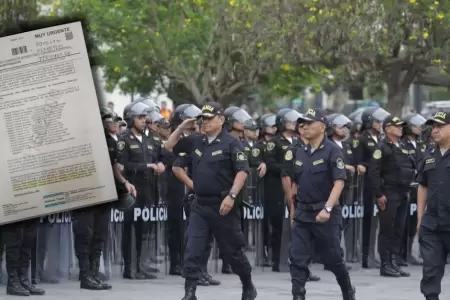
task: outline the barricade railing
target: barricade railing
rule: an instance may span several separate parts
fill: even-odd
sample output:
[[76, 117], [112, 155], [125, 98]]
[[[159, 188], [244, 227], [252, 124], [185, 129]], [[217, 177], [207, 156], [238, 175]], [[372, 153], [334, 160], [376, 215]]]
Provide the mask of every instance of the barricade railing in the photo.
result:
[[[134, 272], [139, 264], [141, 270], [152, 273], [158, 269], [161, 274], [168, 273], [171, 255], [180, 255], [177, 259], [182, 265], [186, 219], [186, 211], [182, 199], [175, 205], [163, 197], [170, 187], [164, 186], [166, 178], [160, 176], [158, 180], [160, 195], [154, 195], [154, 201], [145, 206], [137, 206], [125, 211], [120, 211], [112, 207], [110, 213], [110, 228], [104, 248], [101, 264], [101, 272], [105, 279], [121, 277], [124, 270], [124, 254], [131, 256], [131, 264]], [[32, 257], [30, 275], [36, 282], [57, 283], [63, 280], [78, 280], [78, 264], [73, 246], [72, 217], [71, 212], [62, 212], [42, 217]], [[264, 241], [264, 179], [260, 178], [256, 169], [251, 169], [245, 189], [241, 193], [240, 200], [246, 202], [241, 208], [244, 234], [247, 242], [245, 250], [253, 267], [262, 268], [265, 256]], [[355, 176], [342, 198], [343, 235], [342, 244], [347, 262], [362, 262], [362, 238], [363, 232], [362, 219], [364, 215], [364, 181], [362, 176]], [[405, 232], [404, 251], [410, 251], [409, 242], [414, 239], [417, 207], [416, 200], [416, 187], [411, 187], [410, 211]], [[288, 209], [286, 205], [282, 242], [281, 265], [288, 265], [288, 253], [290, 226]], [[220, 272], [221, 263], [220, 250], [214, 242], [208, 268], [210, 272]], [[173, 243], [178, 243], [179, 252], [169, 253], [169, 239], [174, 235], [178, 236]], [[174, 233], [173, 226], [169, 228], [170, 211], [174, 217], [172, 221], [180, 229]], [[4, 252], [0, 264], [0, 270], [5, 274]], [[376, 223], [378, 210], [375, 204], [373, 218]], [[0, 249], [4, 249], [0, 234]], [[137, 254], [140, 246], [142, 255]], [[6, 276], [1, 277], [4, 284]], [[123, 253], [124, 248], [129, 253]]]

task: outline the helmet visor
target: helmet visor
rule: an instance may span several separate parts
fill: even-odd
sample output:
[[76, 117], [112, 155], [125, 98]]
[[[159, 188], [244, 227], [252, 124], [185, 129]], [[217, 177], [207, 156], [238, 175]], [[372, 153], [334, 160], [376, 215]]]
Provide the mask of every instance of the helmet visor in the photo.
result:
[[272, 127], [276, 125], [276, 115], [271, 115], [269, 116], [265, 118], [264, 118], [263, 122], [263, 126]]
[[129, 115], [132, 116], [136, 116], [147, 115], [148, 113], [149, 107], [143, 103], [139, 102], [137, 102], [129, 108]]
[[383, 122], [385, 118], [389, 115], [390, 115], [387, 111], [382, 108], [377, 108], [372, 114], [373, 119], [379, 122]]
[[182, 116], [183, 119], [187, 119], [196, 118], [201, 114], [201, 110], [196, 106], [194, 105], [190, 105], [183, 111]]
[[417, 114], [413, 116], [408, 120], [408, 123], [414, 126], [416, 126], [421, 127], [425, 125], [426, 121], [426, 119], [422, 116], [418, 114]]
[[294, 123], [298, 121], [299, 118], [303, 117], [302, 114], [301, 114], [295, 110], [292, 109], [284, 115], [284, 119], [286, 122], [290, 122]]
[[238, 122], [242, 124], [245, 124], [246, 121], [252, 120], [251, 116], [244, 110], [242, 109], [240, 109], [235, 112], [234, 112], [232, 116], [233, 120]]
[[340, 114], [342, 115], [340, 115], [336, 117], [332, 120], [331, 125], [335, 127], [341, 127], [346, 126], [351, 124], [352, 122], [349, 118], [344, 115]]

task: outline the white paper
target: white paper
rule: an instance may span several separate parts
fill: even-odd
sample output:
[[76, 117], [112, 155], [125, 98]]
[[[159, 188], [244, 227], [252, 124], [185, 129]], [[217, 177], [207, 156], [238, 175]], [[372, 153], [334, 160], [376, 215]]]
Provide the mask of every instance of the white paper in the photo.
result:
[[0, 38], [0, 136], [2, 140], [0, 144], [0, 224], [115, 200], [117, 196], [109, 157], [85, 42], [80, 21], [76, 22]]

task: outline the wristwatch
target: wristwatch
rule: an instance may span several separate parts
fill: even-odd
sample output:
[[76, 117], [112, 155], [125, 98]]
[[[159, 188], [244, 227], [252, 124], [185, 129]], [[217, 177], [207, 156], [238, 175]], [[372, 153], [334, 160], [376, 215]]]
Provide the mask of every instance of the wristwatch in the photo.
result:
[[324, 208], [327, 213], [331, 213], [333, 208], [332, 206], [325, 206]]
[[237, 195], [234, 193], [233, 192], [229, 192], [228, 196], [229, 195], [234, 201], [236, 199]]

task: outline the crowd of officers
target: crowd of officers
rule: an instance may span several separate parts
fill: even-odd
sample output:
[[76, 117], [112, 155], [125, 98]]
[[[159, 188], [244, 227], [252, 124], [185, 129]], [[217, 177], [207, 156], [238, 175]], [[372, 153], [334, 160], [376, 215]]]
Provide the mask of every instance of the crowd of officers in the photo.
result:
[[[122, 242], [123, 279], [153, 279], [158, 269], [142, 268], [142, 239], [151, 229], [148, 222], [134, 220], [132, 207], [144, 208], [155, 205], [162, 192], [156, 184], [155, 176], [164, 176], [167, 186], [164, 192], [168, 207], [170, 275], [182, 275], [186, 279], [184, 300], [196, 300], [196, 286], [201, 285], [216, 285], [221, 284], [207, 273], [207, 266], [213, 239], [217, 240], [222, 260], [222, 273], [237, 273], [242, 283], [242, 300], [254, 300], [257, 294], [251, 275], [251, 266], [244, 252], [247, 243], [243, 232], [241, 208], [248, 204], [241, 196], [250, 168], [255, 169], [264, 186], [264, 266], [271, 266], [274, 272], [280, 272], [281, 241], [286, 203], [290, 209], [291, 237], [289, 258], [293, 300], [305, 300], [305, 282], [321, 279], [311, 274], [309, 266], [316, 253], [327, 270], [334, 273], [345, 300], [355, 300], [355, 292], [344, 257], [350, 262], [354, 259], [340, 248], [343, 225], [341, 206], [351, 204], [345, 196], [359, 177], [364, 209], [362, 235], [362, 268], [380, 268], [380, 276], [409, 277], [409, 273], [402, 268], [409, 264], [421, 265], [421, 259], [413, 256], [411, 247], [417, 230], [421, 226], [419, 239], [424, 266], [421, 289], [427, 300], [437, 300], [450, 244], [450, 204], [445, 199], [449, 177], [450, 117], [441, 111], [428, 121], [419, 114], [411, 114], [401, 119], [378, 107], [371, 107], [348, 117], [340, 113], [326, 114], [321, 109], [309, 109], [304, 115], [288, 107], [274, 114], [265, 114], [256, 121], [243, 109], [236, 107], [222, 108], [217, 102], [209, 102], [200, 109], [191, 103], [176, 107], [170, 122], [161, 115], [158, 107], [152, 100], [142, 99], [125, 106], [123, 120], [113, 111], [103, 107], [101, 114], [119, 198], [118, 202], [79, 209], [73, 212], [73, 225], [75, 252], [79, 265], [80, 288], [95, 290], [112, 289], [99, 275], [100, 258], [109, 227], [109, 212], [112, 205], [124, 211]], [[28, 276], [32, 245], [36, 238], [39, 221], [34, 219], [3, 226], [1, 232], [5, 249], [8, 280], [7, 293], [11, 295], [43, 295], [45, 291], [35, 286]], [[418, 217], [408, 218], [410, 202], [418, 205]], [[186, 233], [182, 235], [183, 207], [188, 218]], [[378, 251], [381, 262], [375, 258], [375, 237], [378, 225]], [[378, 219], [374, 219], [374, 203], [378, 209]], [[131, 258], [135, 250], [136, 260]]]

